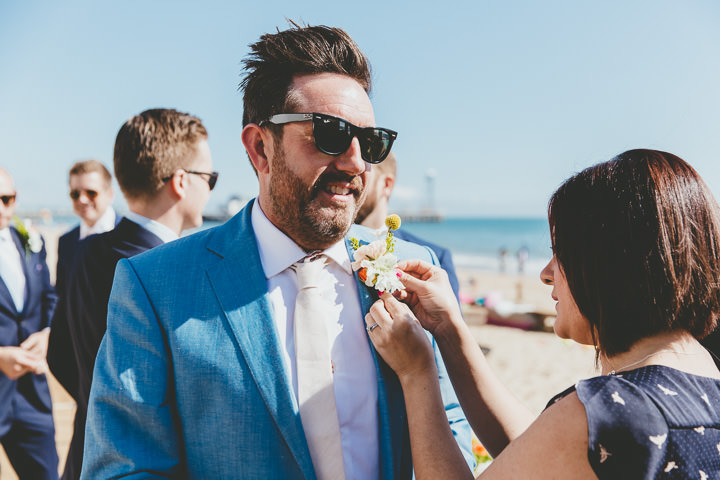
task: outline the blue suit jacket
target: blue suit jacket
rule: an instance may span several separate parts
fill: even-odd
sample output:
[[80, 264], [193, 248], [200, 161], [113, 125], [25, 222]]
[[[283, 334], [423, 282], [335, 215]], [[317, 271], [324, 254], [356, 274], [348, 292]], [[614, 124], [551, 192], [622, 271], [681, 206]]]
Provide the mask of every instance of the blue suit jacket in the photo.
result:
[[[315, 475], [290, 380], [281, 355], [282, 346], [276, 331], [264, 273], [250, 219], [251, 204], [224, 225], [189, 236], [119, 263], [109, 304], [107, 330], [96, 360], [88, 414], [82, 478], [141, 477], [271, 479], [315, 479]], [[398, 379], [373, 351], [378, 374], [379, 449], [382, 479], [411, 478], [412, 471], [404, 402]], [[447, 417], [470, 451], [469, 428], [453, 392]], [[424, 248], [399, 241], [395, 253], [433, 259], [432, 253]], [[377, 297], [358, 281], [358, 288], [364, 312]], [[362, 240], [362, 232], [352, 232]]]
[[[0, 346], [19, 346], [28, 336], [49, 326], [56, 301], [54, 290], [50, 282], [49, 271], [46, 262], [46, 252], [44, 244], [40, 252], [27, 254], [17, 231], [10, 226], [11, 235], [21, 256], [26, 284], [25, 300], [22, 312], [18, 312], [5, 282], [0, 278]], [[0, 372], [0, 438], [6, 433], [13, 415], [12, 402], [13, 395], [21, 394], [39, 411], [50, 412], [52, 406], [47, 381], [45, 375], [27, 374], [17, 380], [11, 380]]]
[[450, 250], [433, 243], [427, 241], [407, 231], [401, 229], [394, 232], [394, 237], [402, 239], [410, 242], [429, 247], [436, 255], [438, 257], [440, 266], [445, 270], [448, 275], [448, 278], [456, 297], [459, 301], [459, 283], [452, 258]]

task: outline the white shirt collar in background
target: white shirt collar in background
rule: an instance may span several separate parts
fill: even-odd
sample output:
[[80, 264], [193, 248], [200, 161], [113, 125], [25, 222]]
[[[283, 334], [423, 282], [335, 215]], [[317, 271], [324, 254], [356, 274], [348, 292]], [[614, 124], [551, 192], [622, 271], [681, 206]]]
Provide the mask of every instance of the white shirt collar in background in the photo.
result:
[[139, 225], [157, 236], [165, 243], [175, 240], [179, 238], [178, 234], [166, 226], [156, 221], [130, 211], [124, 216], [129, 220]]
[[115, 228], [116, 213], [112, 207], [108, 207], [104, 213], [92, 227], [87, 224], [84, 220], [81, 220], [80, 227], [79, 238], [83, 239], [90, 235], [94, 234], [103, 233], [111, 230]]

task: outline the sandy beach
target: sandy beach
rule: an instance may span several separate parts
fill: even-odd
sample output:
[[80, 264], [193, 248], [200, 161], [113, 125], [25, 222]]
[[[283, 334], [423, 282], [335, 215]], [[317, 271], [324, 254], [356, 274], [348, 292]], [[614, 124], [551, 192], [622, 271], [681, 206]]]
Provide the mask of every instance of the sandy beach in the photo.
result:
[[[548, 331], [528, 331], [511, 327], [487, 324], [489, 310], [483, 307], [464, 305], [465, 318], [479, 344], [490, 349], [487, 358], [497, 375], [511, 391], [533, 412], [540, 413], [550, 398], [579, 380], [595, 374], [593, 349], [560, 339]], [[461, 291], [466, 296], [473, 299], [488, 298], [532, 306], [539, 317], [547, 318], [550, 325], [554, 312], [554, 303], [550, 297], [551, 288], [544, 285], [535, 277], [460, 269], [458, 273]], [[50, 383], [53, 400], [57, 444], [62, 468], [72, 434], [72, 421], [74, 413], [74, 402], [52, 377]], [[53, 272], [56, 259], [57, 239], [66, 227], [50, 227], [40, 226], [48, 251], [48, 263]], [[3, 453], [0, 459], [2, 480], [17, 479]]]

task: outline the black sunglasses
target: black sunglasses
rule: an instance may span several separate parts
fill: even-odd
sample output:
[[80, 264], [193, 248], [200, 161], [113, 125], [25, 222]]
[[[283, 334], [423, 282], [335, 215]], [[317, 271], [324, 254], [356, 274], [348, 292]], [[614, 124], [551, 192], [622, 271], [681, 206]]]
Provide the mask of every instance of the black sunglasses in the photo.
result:
[[85, 193], [89, 200], [93, 200], [98, 196], [98, 192], [94, 190], [88, 189], [83, 189], [79, 190], [73, 190], [70, 192], [70, 196], [72, 200], [78, 200], [83, 192]]
[[339, 155], [345, 152], [349, 148], [354, 137], [358, 138], [361, 150], [361, 156], [364, 161], [374, 164], [382, 162], [388, 155], [397, 136], [397, 132], [386, 128], [368, 127], [359, 127], [341, 118], [321, 113], [286, 113], [271, 116], [268, 120], [260, 122], [260, 126], [269, 123], [280, 125], [288, 123], [312, 120], [314, 141], [319, 151], [329, 155]]
[[[209, 188], [212, 192], [215, 186], [219, 176], [219, 172], [215, 171], [210, 172], [206, 172], [194, 171], [182, 169], [185, 172], [189, 174], [202, 175], [209, 175], [207, 180]], [[163, 182], [166, 182], [173, 178], [174, 174], [169, 176], [162, 179]]]
[[4, 205], [4, 206], [8, 207], [14, 204], [16, 198], [16, 194], [11, 194], [13, 195], [2, 195], [0, 196], [0, 200]]

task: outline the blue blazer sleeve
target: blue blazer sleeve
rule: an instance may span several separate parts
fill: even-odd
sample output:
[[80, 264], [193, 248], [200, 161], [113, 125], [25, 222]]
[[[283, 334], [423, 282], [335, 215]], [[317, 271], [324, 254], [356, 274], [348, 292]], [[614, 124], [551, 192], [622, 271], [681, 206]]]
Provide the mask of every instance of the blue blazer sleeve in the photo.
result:
[[[437, 344], [429, 333], [435, 356], [435, 360], [438, 371], [440, 388], [449, 424], [455, 439], [470, 469], [474, 470], [476, 464], [474, 455], [472, 451], [472, 430], [460, 405], [456, 394], [452, 385]], [[434, 264], [438, 265], [439, 261], [431, 248], [426, 247], [430, 253]]]
[[118, 263], [108, 308], [107, 333], [102, 341], [95, 364], [87, 421], [82, 479], [113, 478], [119, 477], [128, 478], [184, 478], [184, 467], [180, 457], [179, 437], [174, 420], [177, 416], [172, 399], [172, 378], [166, 352], [167, 344], [150, 302], [130, 263], [126, 259]]

